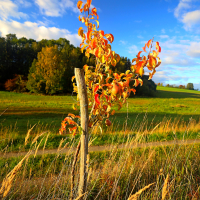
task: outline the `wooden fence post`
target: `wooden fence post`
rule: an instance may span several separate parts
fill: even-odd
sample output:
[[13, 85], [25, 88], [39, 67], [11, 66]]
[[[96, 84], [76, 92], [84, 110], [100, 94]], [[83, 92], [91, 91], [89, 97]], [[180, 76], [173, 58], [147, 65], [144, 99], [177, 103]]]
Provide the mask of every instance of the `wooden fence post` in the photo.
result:
[[80, 105], [81, 123], [82, 132], [81, 136], [80, 163], [80, 178], [78, 192], [79, 196], [83, 196], [79, 199], [84, 199], [84, 195], [82, 195], [86, 192], [87, 178], [87, 165], [88, 145], [88, 122], [89, 118], [88, 111], [88, 103], [87, 92], [86, 87], [84, 74], [84, 70], [79, 68], [75, 68], [75, 75], [77, 84], [79, 101], [80, 101]]

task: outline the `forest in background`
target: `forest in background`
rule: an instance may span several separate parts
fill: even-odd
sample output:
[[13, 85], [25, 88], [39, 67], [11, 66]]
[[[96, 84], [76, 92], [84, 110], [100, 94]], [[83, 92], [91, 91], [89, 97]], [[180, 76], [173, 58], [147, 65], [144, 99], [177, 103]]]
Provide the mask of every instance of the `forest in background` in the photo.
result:
[[[74, 68], [82, 68], [86, 64], [90, 66], [95, 66], [95, 58], [92, 54], [89, 59], [85, 56], [85, 52], [82, 53], [80, 48], [73, 46], [66, 38], [60, 38], [57, 40], [52, 40], [42, 39], [40, 42], [33, 39], [28, 39], [24, 37], [18, 39], [16, 34], [9, 34], [4, 37], [0, 37], [0, 89], [3, 90], [19, 92], [30, 92], [46, 94], [53, 94], [72, 93], [72, 85], [71, 78], [74, 74]], [[142, 86], [142, 90], [137, 86], [137, 95], [144, 96], [155, 96], [156, 84], [152, 80], [148, 82], [148, 76], [143, 76], [144, 85]], [[131, 63], [130, 59], [126, 57], [120, 57], [120, 60], [115, 67], [110, 66], [113, 72], [122, 73], [129, 69], [130, 69]]]

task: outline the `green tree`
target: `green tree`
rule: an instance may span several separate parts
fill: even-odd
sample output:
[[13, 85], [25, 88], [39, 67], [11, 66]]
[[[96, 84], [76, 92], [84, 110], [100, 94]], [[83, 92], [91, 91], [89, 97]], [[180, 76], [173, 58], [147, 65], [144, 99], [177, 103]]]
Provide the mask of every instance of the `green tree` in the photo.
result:
[[65, 70], [62, 58], [62, 55], [57, 46], [56, 45], [53, 47], [43, 47], [41, 52], [38, 53], [38, 60], [34, 60], [30, 69], [28, 77], [27, 88], [28, 89], [32, 92], [39, 93], [52, 94], [60, 92], [64, 91], [63, 90], [63, 81], [64, 83], [63, 77]]
[[188, 83], [187, 85], [187, 89], [191, 90], [195, 90], [194, 89], [193, 83]]

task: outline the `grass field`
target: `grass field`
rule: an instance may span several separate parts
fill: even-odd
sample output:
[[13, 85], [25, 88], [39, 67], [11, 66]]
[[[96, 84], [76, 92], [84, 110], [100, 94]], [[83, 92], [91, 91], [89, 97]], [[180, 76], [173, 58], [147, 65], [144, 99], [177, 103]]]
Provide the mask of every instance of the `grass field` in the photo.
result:
[[[66, 117], [68, 113], [74, 113], [78, 114], [78, 111], [72, 110], [72, 104], [76, 102], [76, 98], [71, 96], [42, 96], [0, 91], [0, 128], [9, 127], [11, 131], [15, 131], [24, 136], [29, 128], [36, 124], [38, 128], [43, 126], [43, 127], [51, 129], [52, 132], [57, 133], [62, 120]], [[128, 101], [128, 106], [126, 105], [119, 111], [117, 111], [115, 115], [110, 118], [116, 125], [117, 123], [116, 130], [123, 130], [123, 125], [126, 119], [130, 130], [136, 120], [142, 122], [145, 117], [149, 124], [153, 121], [153, 125], [159, 122], [165, 117], [172, 120], [177, 119], [183, 120], [187, 122], [191, 117], [198, 121], [200, 114], [200, 92], [181, 89], [158, 87], [157, 96], [156, 98], [130, 98]]]
[[[200, 161], [200, 144], [194, 144], [192, 145], [181, 146], [176, 145], [163, 147], [154, 147], [142, 149], [117, 150], [116, 146], [109, 152], [91, 152], [88, 161], [88, 174], [87, 199], [126, 199], [141, 189], [146, 188], [140, 194], [138, 199], [189, 199], [194, 200], [200, 199], [200, 173], [199, 169]], [[107, 129], [103, 126], [103, 133], [98, 132], [89, 135], [92, 145], [99, 145], [118, 144], [120, 143], [129, 144], [131, 140], [137, 143], [155, 141], [161, 141], [179, 139], [194, 139], [199, 138], [200, 126], [200, 92], [172, 88], [158, 87], [157, 98], [130, 98], [128, 101], [128, 106], [117, 112], [112, 120], [113, 125]], [[75, 97], [67, 96], [46, 96], [14, 93], [0, 91], [0, 152], [6, 153], [12, 151], [21, 151], [42, 148], [46, 149], [55, 148], [73, 147], [77, 145], [80, 136], [76, 134], [75, 139], [69, 135], [57, 135], [61, 122], [69, 112], [74, 113], [71, 107], [75, 100]], [[51, 155], [41, 155], [29, 156], [24, 162], [24, 164], [19, 166], [20, 161], [23, 157], [0, 158], [0, 199], [1, 197], [1, 184], [7, 180], [11, 188], [4, 199], [69, 199], [70, 191], [70, 176], [73, 159], [73, 154], [60, 155], [59, 153]], [[75, 179], [74, 194], [76, 196], [79, 179], [79, 160], [75, 172]], [[30, 134], [27, 144], [25, 146], [25, 137], [28, 130], [35, 125]], [[14, 178], [10, 174], [14, 169]], [[149, 188], [145, 187], [152, 184]]]
[[[95, 138], [94, 145], [101, 145], [113, 143], [121, 143], [126, 141], [129, 137], [138, 137], [139, 141], [144, 142], [153, 141], [172, 140], [175, 138], [182, 139], [184, 134], [186, 138], [196, 138], [199, 134], [200, 126], [199, 122], [200, 118], [200, 92], [188, 90], [163, 87], [158, 87], [157, 96], [156, 98], [130, 98], [125, 106], [113, 116], [110, 117], [113, 123], [113, 124], [110, 128], [103, 127], [103, 132], [90, 137]], [[28, 130], [35, 125], [35, 126], [31, 132], [31, 139], [37, 134], [44, 131], [50, 131], [51, 133], [48, 140], [47, 148], [57, 148], [61, 139], [67, 137], [58, 135], [58, 131], [62, 120], [66, 117], [68, 113], [73, 113], [78, 114], [78, 111], [72, 110], [72, 105], [77, 99], [73, 96], [50, 96], [23, 94], [11, 92], [6, 92], [0, 91], [0, 137], [1, 141], [0, 148], [5, 149], [8, 144], [12, 144], [7, 149], [7, 151], [16, 151], [23, 146], [24, 140]], [[29, 144], [23, 149], [20, 150], [25, 150], [29, 148]], [[143, 135], [139, 138], [138, 133]], [[158, 128], [154, 129], [158, 124], [159, 124]], [[187, 134], [185, 132], [188, 125]], [[69, 142], [71, 138], [68, 134]], [[44, 143], [41, 143], [41, 148]]]

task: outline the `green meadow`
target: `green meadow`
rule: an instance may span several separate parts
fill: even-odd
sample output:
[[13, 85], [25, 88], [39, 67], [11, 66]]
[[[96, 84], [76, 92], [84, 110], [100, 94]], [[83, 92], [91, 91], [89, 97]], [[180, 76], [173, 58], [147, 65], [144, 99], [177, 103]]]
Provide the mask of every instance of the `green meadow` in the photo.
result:
[[[135, 97], [129, 99], [123, 108], [111, 117], [112, 125], [108, 128], [103, 126], [102, 131], [97, 127], [90, 131], [90, 143], [93, 145], [105, 145], [114, 144], [112, 151], [92, 152], [89, 153], [89, 161], [88, 184], [86, 199], [108, 199], [111, 197], [114, 199], [126, 199], [143, 188], [145, 191], [140, 193], [140, 199], [199, 199], [200, 187], [199, 189], [200, 179], [199, 172], [200, 156], [200, 144], [164, 146], [130, 149], [117, 150], [116, 145], [121, 143], [125, 144], [158, 141], [192, 139], [198, 139], [200, 130], [200, 92], [173, 88], [157, 87], [157, 96], [154, 98], [141, 98]], [[62, 120], [70, 113], [78, 114], [80, 112], [72, 110], [72, 104], [76, 102], [76, 96], [48, 96], [7, 92], [0, 91], [0, 149], [4, 156], [0, 160], [0, 184], [8, 173], [15, 168], [23, 157], [6, 157], [7, 153], [14, 151], [26, 151], [31, 150], [46, 149], [73, 147], [77, 146], [80, 135], [73, 137], [70, 135], [59, 135], [58, 132]], [[29, 156], [18, 171], [14, 181], [11, 182], [12, 186], [6, 199], [36, 199], [34, 198], [46, 199], [50, 198], [65, 199], [69, 198], [72, 163], [74, 158], [73, 154], [48, 154]], [[75, 171], [75, 193], [79, 180], [79, 159]], [[25, 141], [28, 131], [30, 134], [26, 143]]]
[[[62, 120], [66, 117], [68, 113], [72, 113], [79, 114], [79, 112], [72, 109], [72, 104], [76, 102], [76, 97], [71, 95], [67, 96], [47, 96], [9, 92], [0, 91], [0, 129], [10, 128], [8, 129], [21, 135], [25, 135], [30, 127], [37, 123], [37, 128], [41, 128], [44, 127], [49, 129], [54, 133], [58, 133], [60, 126]], [[195, 120], [199, 121], [200, 111], [200, 92], [182, 89], [162, 87], [157, 86], [157, 97], [153, 98], [140, 98], [134, 97], [129, 99], [122, 109], [118, 112], [116, 108], [116, 115], [109, 117], [113, 123], [113, 131], [119, 130], [123, 130], [124, 126], [130, 130], [137, 121], [138, 125], [146, 120], [149, 126], [153, 126], [162, 121], [164, 118], [173, 120], [181, 120], [188, 122], [191, 117]]]
[[[192, 139], [199, 137], [200, 123], [200, 92], [183, 89], [170, 88], [157, 86], [157, 97], [153, 98], [139, 98], [137, 97], [129, 98], [127, 102], [119, 112], [116, 107], [116, 114], [110, 117], [112, 124], [111, 128], [103, 125], [102, 130], [97, 127], [91, 130], [90, 131], [90, 139], [93, 140], [93, 145], [118, 144], [125, 142], [130, 138], [137, 138], [137, 141], [144, 142], [161, 141], [179, 139], [185, 138]], [[80, 114], [72, 109], [72, 104], [76, 102], [76, 96], [69, 95], [67, 96], [49, 96], [29, 94], [9, 92], [0, 91], [0, 137], [1, 141], [0, 148], [4, 149], [9, 146], [6, 150], [7, 152], [11, 151], [26, 150], [30, 149], [30, 144], [23, 146], [27, 132], [33, 127], [29, 136], [30, 141], [38, 134], [45, 132], [50, 133], [46, 147], [50, 149], [57, 148], [62, 138], [67, 140], [65, 142], [75, 141], [70, 134], [64, 135], [59, 135], [58, 133], [62, 120], [70, 113]], [[78, 144], [79, 136], [78, 134], [75, 138], [76, 141], [74, 145]], [[42, 148], [45, 142], [43, 141], [39, 147]]]

